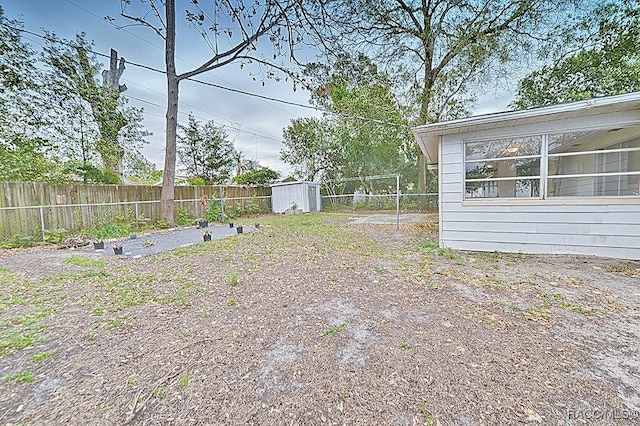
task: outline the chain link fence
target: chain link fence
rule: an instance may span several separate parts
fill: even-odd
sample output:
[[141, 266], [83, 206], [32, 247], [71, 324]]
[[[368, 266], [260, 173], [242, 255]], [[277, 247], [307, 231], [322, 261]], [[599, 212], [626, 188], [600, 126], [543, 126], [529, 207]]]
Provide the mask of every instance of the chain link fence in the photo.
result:
[[[93, 234], [98, 228], [103, 228], [109, 224], [122, 225], [126, 224], [127, 229], [139, 231], [146, 229], [168, 227], [160, 219], [160, 200], [148, 201], [86, 204], [68, 204], [41, 206], [0, 207], [0, 240], [5, 241], [12, 241], [20, 246], [20, 239], [27, 243], [31, 241], [56, 242], [63, 235]], [[208, 200], [209, 205], [213, 203], [218, 205], [221, 218], [241, 216], [247, 214], [262, 213], [271, 211], [271, 196], [253, 196], [252, 197], [214, 198]], [[202, 203], [202, 199], [183, 199], [174, 201], [176, 223], [183, 225], [195, 224], [195, 219], [205, 217], [205, 207]]]
[[[330, 195], [322, 195], [322, 211], [365, 211], [388, 210], [395, 210], [396, 206], [397, 198], [396, 194], [371, 194], [354, 193], [350, 194]], [[400, 212], [438, 212], [438, 193], [428, 193], [426, 194], [400, 194]]]

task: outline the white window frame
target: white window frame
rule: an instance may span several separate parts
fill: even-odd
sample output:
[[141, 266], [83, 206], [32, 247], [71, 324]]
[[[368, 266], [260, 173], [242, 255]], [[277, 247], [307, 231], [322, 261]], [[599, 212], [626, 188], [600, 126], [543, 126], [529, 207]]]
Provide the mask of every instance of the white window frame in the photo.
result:
[[[549, 159], [562, 157], [583, 155], [636, 152], [640, 151], [640, 147], [624, 148], [617, 148], [609, 150], [597, 150], [549, 154], [549, 135], [564, 132], [587, 130], [605, 131], [615, 129], [615, 125], [588, 129], [567, 129], [543, 134], [534, 132], [524, 134], [496, 135], [490, 138], [484, 138], [462, 139], [462, 199], [464, 203], [498, 203], [507, 201], [511, 204], [532, 201], [545, 201], [590, 200], [596, 203], [612, 200], [625, 200], [632, 199], [640, 201], [640, 186], [638, 192], [632, 195], [580, 196], [548, 196], [548, 181], [552, 179], [590, 177], [631, 176], [640, 175], [640, 171], [604, 173], [593, 173], [556, 175], [548, 176]], [[470, 143], [487, 142], [500, 139], [514, 139], [536, 136], [541, 138], [541, 150], [540, 155], [529, 155], [517, 157], [506, 157], [466, 160], [466, 145]], [[539, 176], [526, 176], [468, 179], [466, 177], [466, 164], [495, 161], [528, 159], [529, 158], [540, 158], [540, 171]], [[466, 187], [468, 182], [492, 182], [520, 180], [534, 180], [539, 178], [539, 189], [540, 195], [536, 197], [467, 197]], [[636, 125], [630, 127], [640, 127]]]

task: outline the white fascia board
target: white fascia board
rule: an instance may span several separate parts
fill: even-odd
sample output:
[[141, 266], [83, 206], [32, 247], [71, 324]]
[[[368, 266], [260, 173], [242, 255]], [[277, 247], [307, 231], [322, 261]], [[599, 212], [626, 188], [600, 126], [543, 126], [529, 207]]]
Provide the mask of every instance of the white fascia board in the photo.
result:
[[425, 137], [455, 133], [464, 133], [467, 127], [487, 125], [512, 121], [530, 119], [537, 121], [546, 121], [547, 116], [561, 115], [567, 113], [577, 113], [583, 110], [588, 115], [597, 114], [597, 110], [609, 107], [618, 107], [613, 110], [621, 111], [640, 107], [640, 91], [627, 94], [591, 99], [569, 103], [531, 109], [526, 110], [506, 111], [475, 116], [454, 120], [423, 125], [412, 128], [413, 133], [418, 137], [425, 138]]

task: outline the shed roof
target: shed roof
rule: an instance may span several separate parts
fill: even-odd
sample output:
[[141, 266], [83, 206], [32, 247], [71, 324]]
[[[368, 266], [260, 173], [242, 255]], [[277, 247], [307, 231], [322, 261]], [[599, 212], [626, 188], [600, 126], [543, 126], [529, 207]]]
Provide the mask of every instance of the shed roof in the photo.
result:
[[320, 183], [318, 182], [304, 181], [292, 181], [288, 182], [282, 182], [271, 184], [271, 187], [276, 187], [290, 185], [310, 184], [313, 185], [320, 185]]
[[440, 137], [444, 135], [464, 133], [538, 123], [554, 120], [624, 111], [640, 108], [640, 92], [591, 99], [574, 102], [535, 108], [526, 110], [506, 111], [468, 117], [460, 119], [423, 125], [412, 128], [415, 138], [421, 149], [427, 157], [429, 164], [437, 164], [438, 158], [438, 142]]

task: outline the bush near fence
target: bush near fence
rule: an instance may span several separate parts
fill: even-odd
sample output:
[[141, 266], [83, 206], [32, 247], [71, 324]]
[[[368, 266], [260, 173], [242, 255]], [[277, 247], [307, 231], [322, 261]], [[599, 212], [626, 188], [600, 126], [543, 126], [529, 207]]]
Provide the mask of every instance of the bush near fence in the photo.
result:
[[[95, 229], [107, 223], [126, 223], [139, 229], [159, 224], [161, 188], [153, 186], [133, 185], [129, 186], [115, 185], [54, 184], [17, 182], [1, 182], [0, 187], [0, 238], [4, 240], [27, 237], [43, 240], [43, 234], [79, 233]], [[225, 215], [233, 217], [248, 213], [268, 212], [271, 208], [271, 187], [217, 186], [177, 186], [174, 193], [174, 204], [183, 222], [191, 218], [204, 217], [205, 213], [201, 201], [204, 195], [210, 203], [218, 203]]]

